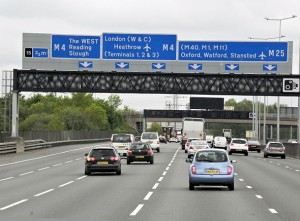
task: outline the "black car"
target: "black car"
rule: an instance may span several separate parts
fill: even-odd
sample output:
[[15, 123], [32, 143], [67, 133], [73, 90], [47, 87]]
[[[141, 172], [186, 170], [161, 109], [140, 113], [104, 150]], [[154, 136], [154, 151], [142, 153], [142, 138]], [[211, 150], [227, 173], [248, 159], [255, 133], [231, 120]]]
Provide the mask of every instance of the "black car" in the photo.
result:
[[259, 141], [252, 140], [248, 140], [248, 145], [249, 151], [257, 151], [259, 154], [261, 151], [261, 145]]
[[167, 140], [165, 136], [160, 136], [159, 139], [160, 143], [166, 143], [167, 145]]
[[136, 142], [130, 145], [127, 155], [127, 164], [129, 164], [134, 161], [146, 161], [151, 163], [149, 164], [153, 164], [154, 162], [154, 155], [151, 147], [148, 143], [142, 142]]
[[85, 175], [89, 175], [94, 172], [116, 172], [117, 175], [121, 175], [121, 159], [115, 148], [111, 147], [98, 147], [96, 148], [92, 148], [89, 153], [85, 154], [86, 158], [85, 163]]

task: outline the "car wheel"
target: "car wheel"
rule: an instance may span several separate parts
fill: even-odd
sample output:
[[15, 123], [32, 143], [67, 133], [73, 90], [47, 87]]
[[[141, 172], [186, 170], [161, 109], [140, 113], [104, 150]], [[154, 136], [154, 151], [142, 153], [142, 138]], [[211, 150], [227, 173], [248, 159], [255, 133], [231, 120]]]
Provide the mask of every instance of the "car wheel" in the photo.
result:
[[193, 185], [193, 184], [189, 182], [189, 190], [194, 190], [195, 185]]
[[187, 153], [187, 150], [185, 150], [185, 153]]
[[257, 150], [258, 153], [262, 152], [260, 151], [262, 150]]
[[185, 146], [182, 146], [182, 150], [185, 150]]
[[131, 161], [127, 159], [127, 164], [130, 164], [131, 162]]
[[91, 175], [91, 172], [89, 170], [85, 169], [85, 175]]
[[229, 155], [232, 155], [232, 153], [233, 152], [229, 151]]
[[264, 154], [264, 158], [268, 158], [268, 155], [266, 154]]
[[246, 151], [245, 156], [248, 156], [248, 152], [247, 153]]
[[151, 159], [150, 162], [150, 164], [153, 164], [154, 163], [154, 159]]
[[235, 190], [234, 189], [234, 183], [233, 183], [229, 185], [228, 184], [228, 189], [231, 191]]
[[159, 147], [158, 149], [157, 147], [157, 153], [161, 152], [160, 151]]
[[117, 175], [121, 175], [121, 169], [117, 171], [116, 174]]
[[281, 158], [284, 159], [287, 157], [284, 155], [282, 155]]

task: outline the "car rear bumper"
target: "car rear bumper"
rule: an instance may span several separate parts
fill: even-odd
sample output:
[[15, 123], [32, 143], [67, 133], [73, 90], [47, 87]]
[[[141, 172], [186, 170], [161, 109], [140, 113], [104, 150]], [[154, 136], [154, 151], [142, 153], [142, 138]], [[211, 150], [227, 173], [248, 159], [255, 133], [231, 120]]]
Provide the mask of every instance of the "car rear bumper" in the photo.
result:
[[193, 174], [189, 176], [189, 180], [191, 184], [196, 185], [228, 185], [234, 183], [234, 177], [233, 173], [232, 175], [193, 175]]
[[248, 149], [229, 149], [229, 152], [234, 153], [247, 153], [248, 151]]
[[92, 165], [86, 165], [86, 170], [87, 170], [91, 172], [116, 172], [120, 170], [121, 165], [117, 164], [113, 164], [103, 165], [94, 164]]
[[266, 154], [269, 156], [284, 156], [285, 154], [285, 152], [274, 152], [266, 151]]
[[132, 161], [148, 161], [153, 160], [153, 156], [147, 155], [148, 156], [144, 156], [142, 157], [144, 158], [139, 158], [143, 156], [128, 156], [127, 155], [127, 160]]

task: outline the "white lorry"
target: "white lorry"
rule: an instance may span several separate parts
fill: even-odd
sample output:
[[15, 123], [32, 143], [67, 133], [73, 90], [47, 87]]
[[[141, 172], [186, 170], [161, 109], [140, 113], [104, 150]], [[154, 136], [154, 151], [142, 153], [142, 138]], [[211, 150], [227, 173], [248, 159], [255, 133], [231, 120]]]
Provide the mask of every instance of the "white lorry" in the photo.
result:
[[191, 118], [187, 117], [189, 118], [183, 118], [182, 123], [182, 136], [181, 145], [183, 150], [185, 150], [185, 145], [187, 141], [188, 138], [198, 138], [201, 140], [205, 140], [204, 124], [205, 122], [203, 118]]

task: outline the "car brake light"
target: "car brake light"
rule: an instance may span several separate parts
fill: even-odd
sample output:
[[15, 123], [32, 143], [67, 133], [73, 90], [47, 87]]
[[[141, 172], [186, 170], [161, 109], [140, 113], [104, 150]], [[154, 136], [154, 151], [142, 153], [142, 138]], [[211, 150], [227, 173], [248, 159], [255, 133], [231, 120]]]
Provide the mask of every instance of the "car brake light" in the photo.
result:
[[190, 145], [189, 149], [193, 149], [193, 147], [194, 146]]
[[248, 147], [248, 144], [245, 144], [245, 147]]
[[196, 167], [194, 166], [192, 166], [192, 174], [196, 174]]
[[160, 144], [160, 141], [157, 141], [157, 144]]
[[233, 142], [232, 144], [231, 142], [230, 146], [234, 146]]
[[227, 169], [227, 175], [231, 175], [232, 173], [232, 168], [233, 170], [232, 166], [228, 166]]
[[191, 144], [188, 142], [185, 144], [188, 146]]
[[148, 153], [146, 154], [151, 155], [153, 154], [152, 150], [148, 150]]
[[128, 150], [127, 153], [128, 155], [132, 155], [132, 151], [130, 150]]
[[110, 160], [113, 161], [118, 161], [120, 159], [117, 157], [111, 157]]
[[87, 161], [95, 161], [95, 158], [93, 157], [88, 156], [87, 159]]

